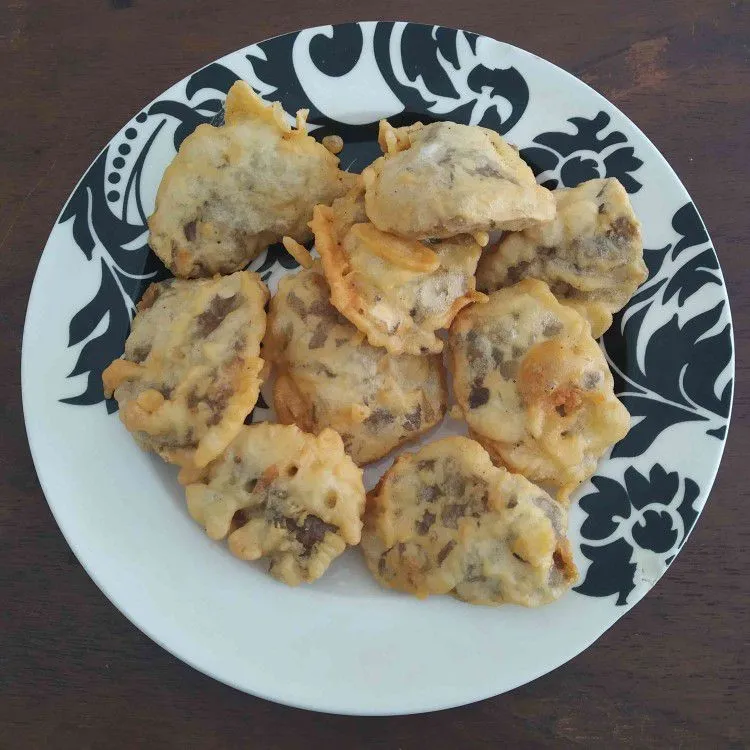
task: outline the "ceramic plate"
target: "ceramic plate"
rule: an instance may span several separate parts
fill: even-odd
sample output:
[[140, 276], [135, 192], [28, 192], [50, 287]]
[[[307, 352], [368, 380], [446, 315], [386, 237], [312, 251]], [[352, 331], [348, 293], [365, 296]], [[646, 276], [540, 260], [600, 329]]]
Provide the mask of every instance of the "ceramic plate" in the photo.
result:
[[[360, 714], [413, 713], [464, 704], [507, 691], [552, 670], [589, 646], [654, 586], [679, 551], [707, 500], [723, 449], [730, 412], [734, 364], [729, 305], [717, 257], [694, 204], [668, 164], [636, 126], [592, 89], [543, 59], [487, 37], [446, 28], [386, 22], [319, 27], [277, 37], [234, 52], [182, 80], [136, 114], [96, 158], [74, 190], [52, 230], [38, 268], [28, 308], [23, 345], [23, 399], [28, 434], [38, 474], [54, 516], [75, 554], [105, 594], [135, 625], [176, 656], [218, 680], [274, 701], [323, 711]], [[397, 125], [445, 119], [493, 128], [518, 145], [541, 183], [551, 188], [605, 176], [617, 177], [627, 190], [643, 226], [649, 277], [602, 340], [620, 396], [632, 415], [632, 430], [602, 461], [596, 476], [577, 491], [569, 525], [581, 578], [574, 590], [552, 605], [535, 610], [470, 606], [445, 596], [423, 601], [383, 590], [369, 576], [357, 549], [347, 551], [315, 585], [288, 588], [208, 539], [188, 515], [173, 467], [139, 450], [102, 394], [101, 369], [121, 354], [136, 302], [147, 284], [168, 274], [148, 248], [146, 225], [161, 176], [182, 140], [201, 122], [220, 122], [225, 93], [237, 78], [247, 79], [266, 100], [280, 100], [288, 114], [307, 107], [314, 136], [343, 135], [342, 167], [357, 172], [377, 156], [377, 121], [385, 116]], [[251, 264], [272, 287], [297, 264], [277, 245]], [[254, 412], [255, 420], [272, 419], [267, 393]], [[447, 422], [427, 439], [462, 430], [460, 424]], [[384, 467], [379, 464], [366, 472], [369, 484]]]

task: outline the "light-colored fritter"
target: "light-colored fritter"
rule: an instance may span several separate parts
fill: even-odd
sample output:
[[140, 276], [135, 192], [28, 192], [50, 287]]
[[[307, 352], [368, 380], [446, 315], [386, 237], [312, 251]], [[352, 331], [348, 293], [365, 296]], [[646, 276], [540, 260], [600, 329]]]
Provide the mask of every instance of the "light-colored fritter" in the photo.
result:
[[414, 454], [404, 454], [394, 463], [368, 498], [362, 546], [369, 569], [381, 584], [422, 597], [450, 593], [468, 602], [480, 604], [512, 603], [536, 607], [557, 599], [574, 584], [577, 574], [566, 535], [566, 511], [543, 491], [523, 477], [494, 466], [485, 450], [476, 442], [464, 437], [451, 437], [431, 443]]
[[378, 229], [414, 239], [445, 238], [464, 233], [473, 234], [503, 229], [517, 230], [554, 218], [555, 204], [549, 191], [536, 183], [533, 173], [514, 148], [495, 132], [481, 127], [442, 122], [394, 129], [384, 122], [381, 126], [380, 142], [386, 153], [363, 171], [367, 216]]
[[332, 430], [324, 430], [317, 437], [303, 432], [295, 426], [261, 423], [244, 427], [219, 459], [213, 462], [202, 480], [185, 488], [190, 515], [204, 527], [209, 537], [216, 540], [227, 538], [230, 551], [244, 560], [270, 559], [269, 573], [290, 586], [313, 581], [323, 575], [330, 563], [350, 545], [359, 544], [365, 500], [362, 472], [345, 453], [340, 436]]
[[334, 201], [332, 207], [316, 206], [311, 224], [327, 281], [330, 287], [332, 304], [360, 330], [365, 333], [370, 344], [383, 347], [393, 354], [440, 353], [444, 344], [435, 334], [437, 330], [447, 327], [462, 307], [485, 296], [476, 292], [474, 275], [481, 248], [470, 235], [426, 242], [407, 240], [379, 230], [368, 221], [364, 211], [363, 191], [361, 183], [345, 196]]
[[486, 304], [473, 306], [458, 315], [448, 335], [454, 394], [473, 435], [498, 462], [536, 482], [557, 486], [559, 499], [567, 500], [571, 491], [594, 473], [598, 460], [611, 445], [624, 437], [629, 427], [629, 413], [613, 393], [613, 379], [603, 355], [592, 336], [588, 322], [574, 310], [559, 303], [544, 283], [530, 278], [493, 293]]
[[365, 464], [382, 457], [394, 448], [417, 437], [440, 422], [446, 410], [447, 395], [441, 356], [391, 355], [384, 348], [369, 346], [364, 335], [330, 304], [328, 286], [318, 265], [281, 279], [277, 293], [271, 300], [267, 333], [264, 342], [264, 357], [275, 366], [274, 401], [277, 417], [284, 424], [294, 423], [306, 431], [316, 433], [328, 426], [341, 434], [347, 450], [357, 464]]
[[122, 358], [114, 361], [102, 374], [106, 397], [114, 396], [119, 403], [121, 420], [141, 446], [182, 467], [181, 481], [185, 481], [221, 453], [238, 432], [257, 401], [261, 381], [259, 377], [263, 364], [259, 351], [266, 324], [265, 304], [269, 293], [258, 275], [250, 272], [238, 272], [229, 276], [213, 279], [164, 281], [150, 286], [140, 302]]
[[196, 277], [230, 273], [243, 267], [269, 245], [287, 235], [301, 242], [311, 238], [307, 224], [317, 203], [328, 204], [351, 184], [351, 176], [338, 170], [338, 159], [306, 133], [304, 123], [305, 111], [298, 113], [297, 129], [289, 125], [279, 104], [266, 105], [244, 81], [237, 81], [229, 91], [226, 102], [225, 124], [219, 127], [202, 124], [181, 143], [179, 151], [164, 173], [156, 198], [156, 208], [149, 220], [149, 244], [167, 267], [180, 277]]
[[616, 178], [590, 180], [574, 188], [563, 188], [553, 191], [557, 206], [557, 217], [552, 221], [504, 236], [496, 246], [483, 254], [477, 270], [477, 285], [482, 291], [489, 292], [511, 285], [523, 278], [531, 277], [547, 282], [559, 301], [575, 309], [590, 321], [593, 337], [599, 337], [612, 324], [612, 315], [624, 306], [648, 274], [643, 258], [643, 247], [640, 225], [634, 214], [626, 191]]

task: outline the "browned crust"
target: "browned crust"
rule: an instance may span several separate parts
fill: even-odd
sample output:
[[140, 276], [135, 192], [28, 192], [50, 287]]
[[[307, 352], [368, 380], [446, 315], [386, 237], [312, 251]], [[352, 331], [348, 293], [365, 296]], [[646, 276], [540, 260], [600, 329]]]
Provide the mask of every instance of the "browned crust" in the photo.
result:
[[424, 127], [423, 123], [418, 122], [406, 127], [395, 128], [385, 119], [379, 120], [378, 143], [384, 155], [390, 154], [405, 150], [411, 146], [411, 133]]
[[278, 420], [282, 424], [295, 424], [306, 432], [317, 432], [317, 426], [309, 403], [300, 392], [291, 376], [283, 372], [278, 372], [273, 387], [273, 393], [274, 405]]
[[[322, 261], [323, 270], [331, 291], [330, 300], [333, 305], [360, 330], [365, 333], [370, 344], [386, 348], [391, 354], [400, 354], [405, 352], [416, 354], [440, 353], [443, 349], [443, 343], [432, 330], [431, 340], [427, 333], [419, 339], [419, 345], [405, 345], [404, 337], [397, 333], [389, 333], [379, 329], [364, 312], [369, 303], [357, 290], [356, 285], [350, 282], [351, 267], [341, 244], [341, 238], [337, 236], [333, 208], [319, 205], [315, 207], [312, 220], [309, 225], [315, 234], [316, 246]], [[454, 300], [446, 312], [442, 328], [448, 328], [460, 310], [474, 302], [486, 302], [487, 296], [476, 290], [476, 279], [473, 274], [469, 278], [467, 292]]]
[[346, 256], [342, 249], [334, 227], [334, 216], [333, 209], [327, 206], [317, 205], [313, 211], [313, 218], [309, 225], [315, 236], [316, 248], [321, 258], [324, 273], [330, 288], [330, 302], [360, 330], [367, 335], [370, 343], [386, 346], [374, 341], [370, 335], [372, 327], [370, 321], [363, 313], [365, 301], [352, 284], [346, 278], [351, 269]]
[[567, 582], [575, 582], [578, 578], [578, 569], [574, 562], [572, 548], [568, 537], [563, 537], [559, 540], [557, 548], [553, 556], [553, 561], [556, 568], [560, 571]]
[[160, 288], [158, 282], [150, 284], [137, 304], [136, 308], [138, 312], [146, 310], [153, 306], [160, 293]]
[[[179, 481], [191, 481], [206, 465], [220, 454], [242, 426], [245, 418], [255, 405], [261, 383], [260, 373], [265, 362], [257, 355], [259, 340], [245, 338], [243, 347], [226, 357], [216, 370], [216, 380], [207, 383], [199, 368], [190, 368], [174, 388], [162, 393], [158, 384], [162, 383], [169, 364], [162, 359], [163, 352], [154, 359], [139, 363], [122, 358], [113, 361], [102, 373], [103, 390], [107, 397], [118, 396], [117, 389], [128, 381], [142, 381], [150, 385], [120, 404], [120, 419], [144, 447], [155, 450], [164, 460], [182, 466]], [[242, 272], [239, 281], [248, 305], [257, 305], [261, 314], [263, 304], [268, 298], [268, 290], [256, 273]], [[202, 414], [190, 405], [190, 393], [197, 385], [207, 387], [206, 396], [218, 394], [211, 392], [215, 386], [224, 390], [222, 405], [211, 414]], [[196, 431], [194, 444], [173, 446], [149, 442], [149, 437], [156, 438], [174, 433], [176, 426], [185, 426]], [[201, 312], [204, 299], [204, 287], [196, 286], [185, 313], [188, 317]], [[162, 291], [159, 285], [151, 284], [139, 305], [139, 314], [151, 308]], [[207, 280], [179, 283], [202, 285], [213, 283]]]

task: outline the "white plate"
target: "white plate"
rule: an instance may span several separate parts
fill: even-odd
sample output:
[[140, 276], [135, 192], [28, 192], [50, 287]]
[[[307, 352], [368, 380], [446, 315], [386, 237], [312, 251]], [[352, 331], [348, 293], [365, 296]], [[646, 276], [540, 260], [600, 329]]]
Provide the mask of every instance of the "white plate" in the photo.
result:
[[[310, 29], [268, 40], [226, 56], [172, 87], [143, 110], [114, 137], [80, 181], [52, 231], [35, 278], [24, 331], [22, 381], [27, 430], [38, 474], [55, 518], [78, 559], [113, 603], [139, 628], [179, 658], [229, 685], [279, 702], [328, 712], [365, 714], [413, 713], [464, 704], [507, 691], [554, 669], [590, 645], [653, 586], [681, 547], [707, 498], [722, 453], [729, 416], [734, 368], [729, 306], [717, 259], [699, 216], [682, 185], [656, 149], [626, 117], [587, 86], [544, 60], [492, 39], [449, 29], [402, 23], [365, 23]], [[448, 119], [496, 128], [518, 145], [545, 185], [571, 185], [595, 176], [617, 176], [627, 188], [643, 226], [650, 277], [602, 340], [635, 426], [577, 495], [570, 531], [581, 576], [577, 590], [541, 609], [474, 607], [442, 596], [424, 602], [380, 589], [367, 573], [357, 550], [350, 550], [315, 585], [289, 589], [209, 540], [187, 514], [173, 468], [138, 449], [101, 395], [100, 370], [121, 353], [135, 303], [147, 283], [165, 272], [147, 248], [145, 225], [161, 175], [180, 141], [199, 123], [219, 117], [226, 90], [237, 77], [247, 79], [267, 100], [280, 99], [288, 113], [307, 106], [316, 136], [338, 131], [345, 139], [342, 166], [358, 171], [377, 154], [376, 121], [384, 116], [399, 124], [417, 120]], [[274, 288], [279, 276], [296, 265], [277, 247], [253, 263]], [[462, 429], [448, 421], [438, 433]], [[269, 418], [270, 412], [257, 408], [255, 419]]]

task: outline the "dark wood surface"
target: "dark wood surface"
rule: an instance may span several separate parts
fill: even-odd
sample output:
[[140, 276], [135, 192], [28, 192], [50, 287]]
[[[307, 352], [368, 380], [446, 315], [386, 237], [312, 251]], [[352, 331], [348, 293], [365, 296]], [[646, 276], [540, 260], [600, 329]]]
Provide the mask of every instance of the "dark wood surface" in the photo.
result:
[[[747, 352], [750, 292], [748, 170], [750, 166], [750, 4], [685, 0], [489, 2], [485, 0], [413, 0], [408, 5], [387, 0], [323, 3], [311, 0], [197, 1], [96, 0], [92, 2], [1, 0], [0, 21], [0, 293], [4, 346], [0, 351], [2, 420], [0, 453], [0, 748], [176, 747], [345, 748], [437, 748], [610, 746], [655, 747], [738, 747], [750, 742], [748, 647], [750, 431]], [[509, 694], [461, 709], [413, 717], [363, 719], [317, 715], [251, 698], [197, 673], [149, 641], [110, 604], [78, 564], [55, 525], [38, 484], [26, 442], [20, 399], [20, 339], [28, 294], [37, 261], [55, 217], [79, 176], [115, 131], [148, 100], [197, 67], [233, 49], [298, 27], [363, 18], [405, 19], [463, 27], [519, 45], [565, 67], [604, 93], [645, 131], [678, 172], [699, 207], [713, 237], [729, 287], [737, 348], [736, 396], [727, 449], [711, 499], [683, 553], [651, 594], [586, 652], [559, 670]]]

